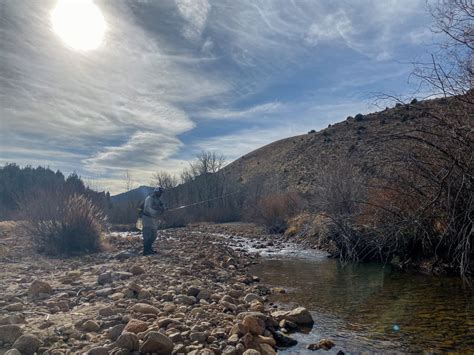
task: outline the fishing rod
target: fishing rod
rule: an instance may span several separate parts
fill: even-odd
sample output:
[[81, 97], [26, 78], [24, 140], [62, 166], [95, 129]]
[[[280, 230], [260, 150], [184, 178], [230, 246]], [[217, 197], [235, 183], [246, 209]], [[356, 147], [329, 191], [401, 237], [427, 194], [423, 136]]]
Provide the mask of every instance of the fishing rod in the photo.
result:
[[241, 191], [234, 191], [234, 192], [223, 195], [218, 197], [205, 200], [197, 202], [190, 204], [172, 208], [170, 209], [165, 210], [167, 211], [174, 211], [189, 207], [205, 203], [209, 202], [223, 198], [225, 198], [229, 196], [234, 195], [240, 192]]
[[[205, 203], [224, 198], [234, 195], [240, 192], [241, 191], [234, 191], [234, 192], [223, 195], [218, 197], [205, 200], [196, 202], [191, 204], [185, 205], [180, 206], [165, 210], [166, 212], [170, 212], [175, 211], [194, 206]], [[137, 230], [142, 230], [143, 228], [142, 222], [142, 218], [138, 218], [136, 225]]]

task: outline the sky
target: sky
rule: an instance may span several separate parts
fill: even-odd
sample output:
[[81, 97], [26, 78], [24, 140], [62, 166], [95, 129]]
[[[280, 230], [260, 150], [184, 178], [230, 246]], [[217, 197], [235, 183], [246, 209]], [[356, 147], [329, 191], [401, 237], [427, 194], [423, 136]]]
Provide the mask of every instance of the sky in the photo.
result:
[[[118, 193], [126, 189], [125, 175], [127, 170], [135, 185], [149, 184], [153, 173], [164, 170], [177, 175], [202, 149], [224, 154], [228, 163], [250, 151], [278, 139], [322, 129], [351, 115], [376, 111], [373, 101], [374, 93], [404, 94], [413, 90], [415, 84], [409, 80], [413, 62], [425, 56], [434, 40], [429, 28], [431, 21], [424, 0], [143, 0], [0, 0], [0, 164], [41, 165], [67, 173], [76, 172], [94, 188]], [[72, 10], [76, 1], [86, 2], [90, 13]]]

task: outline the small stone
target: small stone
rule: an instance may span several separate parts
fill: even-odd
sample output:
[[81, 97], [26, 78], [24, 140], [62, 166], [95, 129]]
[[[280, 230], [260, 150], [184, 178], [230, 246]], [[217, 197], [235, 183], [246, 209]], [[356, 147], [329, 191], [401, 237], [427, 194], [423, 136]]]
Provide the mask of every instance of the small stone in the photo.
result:
[[100, 326], [97, 322], [90, 320], [88, 320], [81, 325], [81, 329], [86, 332], [97, 332], [100, 330]]
[[251, 316], [245, 316], [242, 322], [242, 324], [248, 328], [250, 332], [251, 333], [255, 335], [262, 335], [265, 329], [265, 322], [261, 319], [257, 317]]
[[244, 301], [247, 303], [251, 303], [256, 300], [256, 301], [263, 302], [263, 301], [262, 297], [258, 296], [258, 295], [253, 293], [249, 293], [244, 297]]
[[222, 352], [223, 355], [237, 355], [236, 347], [229, 345], [225, 347]]
[[245, 355], [260, 355], [262, 354], [258, 351], [254, 349], [248, 349], [242, 354]]
[[201, 299], [205, 300], [209, 300], [211, 296], [210, 292], [207, 290], [200, 290], [200, 291], [197, 296], [196, 296], [198, 300], [202, 300]]
[[17, 339], [13, 345], [13, 347], [22, 353], [22, 355], [33, 355], [39, 348], [42, 344], [38, 337], [34, 335], [28, 334], [26, 334], [21, 336]]
[[109, 353], [108, 349], [105, 347], [96, 347], [91, 349], [86, 353], [89, 355], [108, 355]]
[[131, 278], [133, 275], [133, 273], [129, 272], [120, 271], [115, 273], [116, 277], [117, 277], [121, 280], [125, 280]]
[[116, 308], [111, 306], [107, 307], [105, 307], [99, 310], [99, 315], [105, 317], [109, 317], [117, 314], [120, 311]]
[[136, 276], [139, 275], [146, 273], [145, 272], [144, 268], [139, 265], [135, 264], [130, 268], [130, 272], [134, 275]]
[[207, 338], [207, 337], [206, 333], [202, 332], [191, 332], [189, 336], [189, 337], [192, 342], [197, 341], [198, 343], [202, 343], [206, 342]]
[[175, 302], [187, 305], [193, 305], [197, 301], [195, 297], [193, 296], [188, 296], [183, 294], [181, 295], [176, 296], [174, 300]]
[[157, 308], [148, 304], [142, 303], [137, 303], [130, 309], [133, 311], [138, 313], [147, 314], [154, 314], [156, 315], [160, 313], [160, 310]]
[[232, 327], [230, 333], [231, 335], [236, 334], [240, 336], [242, 336], [247, 333], [249, 332], [249, 331], [248, 327], [239, 322]]
[[46, 282], [38, 280], [34, 280], [29, 287], [28, 292], [30, 296], [36, 297], [42, 294], [52, 294], [52, 289], [50, 285]]
[[125, 326], [124, 324], [119, 324], [107, 329], [106, 334], [108, 338], [114, 341], [117, 339], [124, 330]]
[[114, 293], [109, 296], [110, 299], [114, 301], [116, 301], [120, 300], [124, 298], [124, 293], [118, 292], [116, 293]]
[[144, 341], [140, 348], [140, 353], [156, 353], [164, 355], [168, 355], [172, 353], [174, 345], [171, 339], [165, 335], [159, 332], [151, 331], [145, 336]]
[[22, 303], [18, 302], [16, 303], [14, 303], [7, 306], [5, 308], [6, 311], [20, 311], [24, 309], [24, 305]]
[[7, 325], [1, 325], [0, 328], [0, 342], [7, 343], [12, 343], [20, 337], [23, 333], [23, 332], [19, 325], [9, 324]]
[[138, 294], [137, 298], [140, 300], [147, 299], [149, 299], [152, 295], [150, 291], [146, 289], [142, 289]]
[[273, 333], [273, 336], [276, 342], [277, 346], [282, 347], [289, 347], [293, 346], [297, 344], [297, 341], [294, 339], [284, 334], [279, 331], [277, 331]]
[[105, 288], [98, 290], [95, 292], [98, 297], [106, 297], [112, 294], [113, 293], [113, 289], [109, 287]]
[[175, 304], [170, 302], [166, 302], [163, 306], [163, 310], [167, 313], [171, 313], [175, 311], [176, 310], [176, 306]]
[[131, 319], [127, 324], [124, 329], [123, 331], [125, 332], [129, 332], [137, 334], [143, 332], [147, 330], [149, 326], [148, 325], [146, 322], [139, 320], [135, 319]]
[[21, 352], [16, 349], [11, 349], [6, 352], [5, 353], [4, 355], [22, 355]]
[[259, 345], [259, 347], [261, 355], [276, 355], [276, 352], [272, 346], [266, 343], [263, 343]]
[[199, 287], [195, 286], [190, 286], [192, 287], [189, 287], [187, 291], [187, 295], [190, 296], [197, 297], [200, 292], [200, 291]]
[[267, 344], [271, 346], [272, 347], [276, 346], [276, 342], [274, 338], [271, 336], [265, 337], [267, 336], [259, 335], [257, 338], [258, 342], [261, 344]]
[[322, 339], [316, 343], [310, 344], [307, 347], [307, 349], [312, 350], [318, 350], [320, 349], [329, 350], [336, 345], [330, 340], [328, 339]]
[[142, 289], [142, 287], [136, 283], [134, 282], [130, 282], [132, 283], [129, 283], [127, 287], [128, 287], [128, 289], [133, 291], [133, 292], [138, 294]]
[[116, 346], [120, 348], [124, 348], [130, 351], [134, 351], [139, 349], [139, 339], [135, 333], [127, 332], [123, 332], [118, 338], [115, 343], [115, 347]]
[[99, 285], [104, 285], [108, 283], [112, 283], [113, 282], [112, 273], [110, 272], [105, 272], [107, 273], [103, 273], [98, 276], [97, 281]]

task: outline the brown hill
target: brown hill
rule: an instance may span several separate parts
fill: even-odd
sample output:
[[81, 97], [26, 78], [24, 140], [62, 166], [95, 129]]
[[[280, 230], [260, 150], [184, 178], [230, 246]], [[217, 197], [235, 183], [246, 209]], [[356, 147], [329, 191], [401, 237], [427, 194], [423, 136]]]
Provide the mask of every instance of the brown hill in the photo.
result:
[[[223, 172], [228, 182], [238, 182], [245, 185], [258, 183], [265, 192], [294, 190], [304, 193], [312, 194], [319, 182], [318, 178], [329, 165], [339, 161], [343, 168], [345, 164], [352, 164], [358, 167], [363, 171], [369, 171], [371, 166], [384, 158], [383, 144], [374, 144], [382, 142], [384, 138], [396, 133], [405, 132], [431, 127], [435, 124], [432, 117], [426, 115], [427, 110], [443, 112], [447, 106], [458, 105], [457, 100], [441, 98], [403, 105], [399, 104], [392, 108], [365, 115], [359, 114], [320, 131], [283, 139], [264, 146], [241, 157], [224, 168]], [[393, 141], [389, 144], [398, 144]]]

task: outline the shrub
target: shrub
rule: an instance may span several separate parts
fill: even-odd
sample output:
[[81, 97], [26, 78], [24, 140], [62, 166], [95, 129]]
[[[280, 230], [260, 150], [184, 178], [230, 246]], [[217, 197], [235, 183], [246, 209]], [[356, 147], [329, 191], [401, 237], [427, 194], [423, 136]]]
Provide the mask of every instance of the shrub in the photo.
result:
[[281, 233], [285, 231], [288, 225], [288, 220], [299, 213], [302, 209], [304, 204], [302, 198], [297, 193], [289, 192], [289, 193], [270, 195], [262, 198], [257, 205], [257, 220], [265, 225], [265, 226], [270, 233]]
[[313, 129], [309, 131], [308, 134], [316, 133], [317, 132]]
[[93, 253], [101, 250], [103, 245], [102, 240], [102, 236], [105, 224], [105, 218], [103, 212], [86, 197], [82, 195], [74, 194], [70, 195], [63, 192], [52, 192], [50, 193], [42, 192], [32, 201], [28, 201], [28, 206], [24, 201], [22, 204], [27, 222], [27, 230], [31, 236], [39, 252], [41, 252], [52, 255], [69, 255], [85, 253]]
[[360, 113], [359, 113], [354, 117], [357, 122], [359, 122], [363, 120], [364, 119], [364, 115], [363, 115]]
[[411, 100], [410, 104], [414, 105], [415, 104], [419, 101], [415, 98], [412, 100]]

